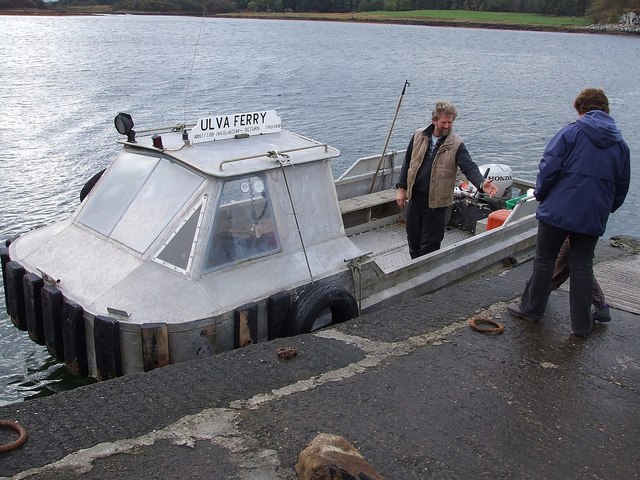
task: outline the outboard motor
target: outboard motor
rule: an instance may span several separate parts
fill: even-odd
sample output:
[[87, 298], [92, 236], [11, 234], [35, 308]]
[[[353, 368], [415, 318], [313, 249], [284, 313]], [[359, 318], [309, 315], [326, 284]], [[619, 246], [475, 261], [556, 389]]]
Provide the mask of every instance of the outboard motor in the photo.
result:
[[[478, 167], [483, 175], [488, 169], [487, 179], [494, 179], [494, 184], [498, 190], [495, 196], [498, 197], [506, 197], [510, 193], [508, 189], [512, 186], [513, 182], [512, 171], [511, 167], [503, 164], [485, 164]], [[469, 184], [468, 189], [469, 194], [475, 194], [476, 190], [473, 185]]]
[[503, 164], [486, 164], [479, 167], [481, 172], [484, 173], [489, 169], [489, 173], [486, 179], [493, 179], [494, 184], [498, 190], [495, 196], [502, 197], [506, 196], [507, 189], [513, 185], [512, 168]]

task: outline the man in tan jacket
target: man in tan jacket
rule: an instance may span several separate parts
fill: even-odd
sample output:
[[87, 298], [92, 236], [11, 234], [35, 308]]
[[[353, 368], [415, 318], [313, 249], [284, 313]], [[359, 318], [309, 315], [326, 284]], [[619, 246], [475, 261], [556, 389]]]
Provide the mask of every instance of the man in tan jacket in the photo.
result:
[[447, 207], [453, 204], [453, 195], [458, 167], [474, 187], [492, 196], [498, 191], [492, 180], [485, 180], [478, 167], [472, 160], [461, 137], [453, 132], [453, 124], [457, 116], [457, 109], [450, 101], [437, 101], [432, 114], [432, 123], [428, 126], [417, 130], [409, 143], [398, 182], [396, 200], [400, 207], [406, 207], [406, 226], [408, 245], [412, 259], [439, 249], [444, 236]]

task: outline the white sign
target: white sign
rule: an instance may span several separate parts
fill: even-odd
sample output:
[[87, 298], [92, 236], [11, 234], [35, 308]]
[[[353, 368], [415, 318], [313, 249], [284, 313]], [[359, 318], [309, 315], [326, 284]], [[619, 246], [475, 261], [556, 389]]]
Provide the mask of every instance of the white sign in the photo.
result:
[[202, 118], [197, 121], [196, 125], [191, 131], [191, 138], [193, 143], [197, 143], [232, 138], [240, 134], [256, 135], [260, 134], [277, 132], [281, 131], [281, 120], [274, 109], [267, 111], [262, 111]]

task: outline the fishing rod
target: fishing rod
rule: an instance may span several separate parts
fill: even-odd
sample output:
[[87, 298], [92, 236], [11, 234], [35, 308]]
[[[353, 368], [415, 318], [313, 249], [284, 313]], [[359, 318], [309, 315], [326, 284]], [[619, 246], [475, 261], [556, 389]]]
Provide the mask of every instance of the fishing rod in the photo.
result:
[[392, 122], [389, 132], [387, 136], [379, 162], [375, 173], [372, 180], [368, 193], [372, 193], [374, 185], [383, 161], [385, 156], [387, 147], [394, 127], [406, 89], [407, 86], [411, 86], [407, 79], [405, 83], [402, 90], [397, 106]]

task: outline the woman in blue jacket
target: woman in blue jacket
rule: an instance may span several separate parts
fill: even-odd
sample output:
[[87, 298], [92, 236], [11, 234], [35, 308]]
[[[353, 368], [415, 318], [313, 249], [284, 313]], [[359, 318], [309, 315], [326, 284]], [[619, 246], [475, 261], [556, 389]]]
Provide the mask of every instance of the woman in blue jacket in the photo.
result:
[[590, 309], [593, 280], [593, 257], [598, 238], [604, 234], [608, 217], [622, 205], [628, 191], [630, 180], [630, 151], [614, 120], [609, 114], [608, 100], [602, 89], [588, 88], [579, 93], [573, 104], [579, 115], [578, 120], [562, 128], [550, 141], [541, 160], [534, 194], [539, 203], [536, 217], [539, 221], [536, 251], [532, 275], [526, 285], [519, 304], [510, 304], [507, 308], [512, 315], [536, 324], [543, 318], [550, 293], [554, 266], [559, 251], [566, 238], [570, 238], [570, 310], [573, 334], [579, 337], [586, 337], [593, 327]]

